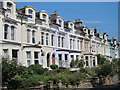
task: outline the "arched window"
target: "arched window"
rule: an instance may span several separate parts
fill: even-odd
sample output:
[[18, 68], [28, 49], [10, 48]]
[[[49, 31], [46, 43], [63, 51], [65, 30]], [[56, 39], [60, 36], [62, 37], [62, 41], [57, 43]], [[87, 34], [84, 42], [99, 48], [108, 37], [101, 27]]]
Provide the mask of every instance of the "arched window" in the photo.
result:
[[32, 43], [35, 43], [35, 31], [32, 31]]
[[41, 44], [44, 45], [44, 34], [45, 33], [41, 32]]
[[46, 14], [42, 14], [42, 17], [45, 22], [46, 22], [47, 15]]
[[60, 47], [60, 36], [58, 36], [58, 47]]
[[48, 45], [48, 32], [46, 35], [46, 45]]
[[64, 47], [64, 37], [62, 37], [62, 47]]
[[30, 9], [28, 10], [29, 14], [32, 14], [33, 12], [34, 11]]
[[51, 35], [51, 45], [54, 46], [54, 35]]
[[42, 16], [44, 19], [48, 16], [46, 14], [42, 14]]
[[6, 23], [4, 26], [4, 39], [8, 39], [8, 25]]

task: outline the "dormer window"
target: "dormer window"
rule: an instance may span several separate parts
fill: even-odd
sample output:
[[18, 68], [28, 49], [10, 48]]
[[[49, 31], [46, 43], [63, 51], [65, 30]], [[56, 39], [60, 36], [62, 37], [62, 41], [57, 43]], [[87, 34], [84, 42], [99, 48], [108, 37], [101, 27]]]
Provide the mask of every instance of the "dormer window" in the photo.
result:
[[41, 16], [45, 19], [47, 16], [44, 14]]
[[12, 7], [12, 3], [8, 2], [7, 3], [7, 7], [11, 8]]
[[28, 10], [29, 14], [32, 14], [33, 12], [34, 11], [30, 9]]
[[32, 19], [33, 17], [33, 10], [32, 9], [28, 9], [28, 17]]
[[59, 22], [60, 26], [62, 23], [62, 21], [60, 19]]
[[12, 11], [12, 6], [13, 4], [9, 2], [7, 2], [7, 12], [11, 13]]
[[42, 14], [42, 17], [46, 23], [46, 19], [47, 15], [46, 14]]
[[72, 22], [70, 25], [71, 29], [73, 26]]

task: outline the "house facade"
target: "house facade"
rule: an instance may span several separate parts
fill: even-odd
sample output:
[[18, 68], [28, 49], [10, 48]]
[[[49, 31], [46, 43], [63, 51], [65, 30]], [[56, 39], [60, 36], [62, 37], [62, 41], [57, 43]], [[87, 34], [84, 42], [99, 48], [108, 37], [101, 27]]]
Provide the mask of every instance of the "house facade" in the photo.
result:
[[93, 67], [98, 65], [96, 54], [100, 54], [104, 55], [107, 59], [112, 60], [113, 58], [117, 58], [119, 57], [118, 52], [118, 44], [116, 43], [116, 39], [114, 36], [112, 39], [108, 39], [108, 34], [106, 33], [98, 33], [96, 28], [92, 27], [90, 30], [87, 26], [82, 26], [82, 22], [80, 19], [76, 19], [73, 23], [73, 21], [64, 21], [64, 18], [59, 15], [56, 11], [51, 15], [50, 15], [44, 10], [38, 12], [37, 13], [35, 8], [31, 6], [26, 6], [22, 8], [16, 8], [16, 4], [14, 1], [10, 0], [4, 0], [4, 1], [0, 3], [0, 56], [5, 58], [9, 58], [10, 60], [14, 59], [17, 60], [18, 64], [21, 64], [25, 66], [28, 66], [32, 64], [39, 64], [43, 66], [45, 68], [49, 68], [51, 64], [56, 64], [60, 67], [70, 67], [70, 64], [71, 60], [84, 60], [85, 64], [84, 68], [85, 67]]

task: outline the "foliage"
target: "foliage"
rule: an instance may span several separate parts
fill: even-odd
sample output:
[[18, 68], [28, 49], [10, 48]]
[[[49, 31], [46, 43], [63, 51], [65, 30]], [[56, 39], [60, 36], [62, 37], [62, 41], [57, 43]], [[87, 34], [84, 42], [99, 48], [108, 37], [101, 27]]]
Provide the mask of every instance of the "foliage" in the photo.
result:
[[95, 55], [97, 56], [98, 64], [99, 65], [105, 64], [103, 63], [107, 60], [106, 59], [103, 55], [99, 54]]
[[116, 59], [116, 58], [112, 60], [111, 65], [112, 63], [113, 74], [120, 73], [120, 59]]
[[27, 78], [23, 78], [19, 76], [15, 76], [9, 83], [9, 84], [8, 88], [11, 89], [15, 89], [24, 88], [24, 89], [29, 87], [38, 86], [39, 85], [39, 81], [38, 78], [32, 76]]
[[78, 67], [80, 68], [84, 67], [85, 62], [83, 61], [85, 60], [80, 60], [78, 63]]
[[112, 68], [111, 64], [104, 64], [102, 65], [101, 66], [101, 67], [97, 69], [97, 72], [98, 76], [105, 76], [113, 74], [112, 73]]
[[70, 67], [73, 68], [80, 68], [84, 67], [84, 63], [85, 65], [84, 60], [80, 60], [76, 59], [78, 60], [72, 60], [70, 64]]
[[74, 60], [71, 60], [70, 65], [71, 69], [72, 68], [76, 65], [75, 64]]
[[11, 61], [3, 58], [2, 61], [2, 84], [4, 85], [8, 85], [10, 80], [13, 78], [14, 78], [14, 77], [17, 73], [17, 62], [15, 60], [11, 60]]
[[53, 69], [53, 70], [58, 68], [58, 65], [54, 64], [50, 65], [50, 68]]
[[37, 64], [35, 65], [30, 65], [28, 68], [32, 70], [33, 70], [34, 73], [37, 74], [41, 75], [45, 73], [45, 72], [49, 70], [43, 68], [41, 65]]

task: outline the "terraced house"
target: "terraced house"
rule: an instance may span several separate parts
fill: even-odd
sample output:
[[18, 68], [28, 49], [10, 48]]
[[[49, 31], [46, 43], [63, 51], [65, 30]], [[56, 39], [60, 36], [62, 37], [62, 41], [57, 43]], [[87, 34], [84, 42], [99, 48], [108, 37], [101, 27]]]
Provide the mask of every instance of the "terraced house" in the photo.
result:
[[25, 66], [28, 66], [32, 64], [40, 64], [45, 68], [49, 68], [51, 64], [56, 64], [60, 67], [70, 67], [70, 64], [71, 60], [77, 60], [75, 59], [81, 60], [82, 58], [85, 62], [85, 66], [83, 67], [93, 67], [98, 65], [96, 54], [101, 54], [103, 55], [110, 60], [114, 58], [118, 58], [118, 47], [115, 36], [111, 39], [108, 39], [108, 34], [106, 33], [98, 33], [96, 28], [92, 27], [90, 30], [87, 26], [82, 26], [82, 22], [80, 19], [76, 19], [73, 23], [73, 21], [64, 21], [64, 18], [59, 15], [56, 11], [51, 15], [47, 15], [49, 14], [44, 10], [38, 12], [37, 13], [35, 8], [31, 6], [26, 6], [22, 8], [16, 8], [16, 4], [14, 1], [10, 0], [4, 0], [4, 1], [0, 3], [0, 53], [1, 57], [8, 58], [11, 60], [13, 59], [17, 60], [18, 64], [21, 64]]

